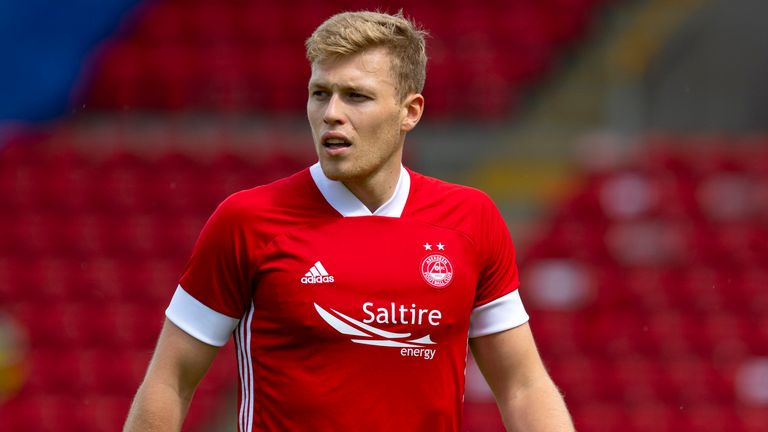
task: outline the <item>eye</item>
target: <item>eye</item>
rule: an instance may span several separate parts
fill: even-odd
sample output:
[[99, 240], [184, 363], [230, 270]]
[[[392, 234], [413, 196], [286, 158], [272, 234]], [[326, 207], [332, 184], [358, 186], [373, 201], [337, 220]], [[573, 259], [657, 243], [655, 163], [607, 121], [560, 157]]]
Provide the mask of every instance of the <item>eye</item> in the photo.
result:
[[357, 102], [361, 102], [366, 101], [372, 99], [368, 96], [357, 92], [350, 92], [348, 96], [350, 100]]
[[311, 92], [311, 97], [319, 99], [326, 98], [330, 95], [329, 94], [327, 91], [321, 90], [314, 90], [312, 91]]

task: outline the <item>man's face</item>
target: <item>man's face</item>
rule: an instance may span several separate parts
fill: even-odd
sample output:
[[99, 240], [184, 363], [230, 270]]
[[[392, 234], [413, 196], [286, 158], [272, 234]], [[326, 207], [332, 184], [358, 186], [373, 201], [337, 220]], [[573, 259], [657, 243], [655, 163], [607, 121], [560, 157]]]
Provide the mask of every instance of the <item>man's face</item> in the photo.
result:
[[385, 48], [374, 48], [349, 56], [316, 62], [312, 65], [307, 112], [317, 153], [324, 173], [330, 179], [347, 182], [364, 181], [383, 171], [399, 170], [405, 133], [416, 124], [408, 120], [407, 102], [400, 102], [391, 70], [391, 56]]

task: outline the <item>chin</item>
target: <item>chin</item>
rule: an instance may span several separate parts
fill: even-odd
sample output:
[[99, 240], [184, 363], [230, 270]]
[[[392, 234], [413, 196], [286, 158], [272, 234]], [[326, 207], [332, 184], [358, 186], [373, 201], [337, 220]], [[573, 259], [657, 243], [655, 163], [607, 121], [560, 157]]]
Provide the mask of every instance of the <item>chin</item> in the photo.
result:
[[320, 162], [324, 175], [331, 180], [338, 181], [348, 181], [358, 179], [365, 176], [365, 171], [360, 169], [360, 167], [350, 166], [347, 164], [330, 161], [325, 161], [321, 160]]
[[350, 177], [349, 173], [346, 170], [339, 166], [341, 164], [328, 161], [321, 160], [320, 163], [322, 170], [326, 177], [332, 180], [337, 181], [341, 181]]

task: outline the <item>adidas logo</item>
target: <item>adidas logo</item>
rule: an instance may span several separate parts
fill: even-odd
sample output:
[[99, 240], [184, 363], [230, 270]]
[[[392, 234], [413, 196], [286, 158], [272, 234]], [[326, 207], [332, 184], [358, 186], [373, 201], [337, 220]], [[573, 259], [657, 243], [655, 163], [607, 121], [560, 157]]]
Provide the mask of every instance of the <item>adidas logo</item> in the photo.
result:
[[334, 277], [328, 274], [328, 273], [321, 263], [318, 260], [310, 269], [301, 279], [301, 283], [306, 284], [313, 284], [330, 283], [334, 282]]

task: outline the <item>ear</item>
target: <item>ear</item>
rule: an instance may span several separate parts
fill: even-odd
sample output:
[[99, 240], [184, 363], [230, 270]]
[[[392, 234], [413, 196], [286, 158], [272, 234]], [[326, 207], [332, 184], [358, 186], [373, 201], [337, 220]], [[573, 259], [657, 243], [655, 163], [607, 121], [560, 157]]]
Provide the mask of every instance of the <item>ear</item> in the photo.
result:
[[404, 115], [401, 122], [401, 131], [408, 132], [416, 126], [420, 119], [424, 109], [424, 105], [425, 101], [423, 95], [416, 93], [407, 96], [403, 102], [403, 113]]

